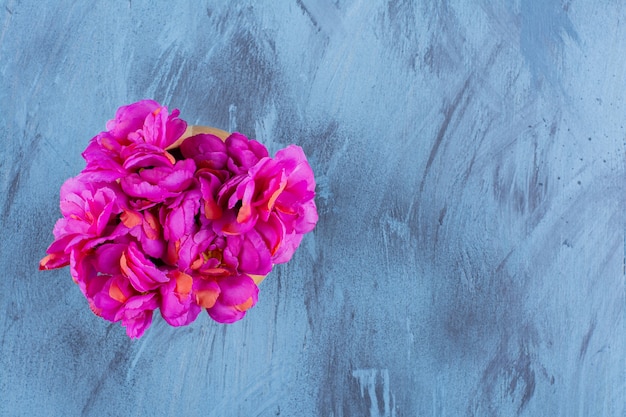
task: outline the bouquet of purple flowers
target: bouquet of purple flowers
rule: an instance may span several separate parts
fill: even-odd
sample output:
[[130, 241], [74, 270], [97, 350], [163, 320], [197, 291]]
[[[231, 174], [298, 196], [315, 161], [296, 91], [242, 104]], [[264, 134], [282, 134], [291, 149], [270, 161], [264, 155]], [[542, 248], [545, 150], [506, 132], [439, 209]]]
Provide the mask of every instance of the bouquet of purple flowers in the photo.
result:
[[204, 308], [215, 321], [227, 324], [240, 320], [258, 300], [258, 285], [274, 265], [289, 261], [306, 233], [313, 229], [318, 219], [314, 198], [316, 180], [301, 148], [292, 144], [279, 151], [271, 159], [265, 146], [238, 133], [229, 134], [218, 129], [190, 127], [179, 116], [178, 110], [168, 113], [167, 108], [149, 99], [118, 108], [115, 118], [107, 123], [105, 131], [92, 138], [83, 154], [87, 166], [79, 175], [66, 181], [61, 188], [60, 197], [61, 218], [53, 229], [55, 239], [40, 263], [40, 269], [53, 269], [69, 265], [71, 273], [95, 314], [112, 322], [121, 321], [130, 338], [139, 338], [151, 324], [153, 312], [158, 308], [165, 321], [173, 326], [189, 325]]

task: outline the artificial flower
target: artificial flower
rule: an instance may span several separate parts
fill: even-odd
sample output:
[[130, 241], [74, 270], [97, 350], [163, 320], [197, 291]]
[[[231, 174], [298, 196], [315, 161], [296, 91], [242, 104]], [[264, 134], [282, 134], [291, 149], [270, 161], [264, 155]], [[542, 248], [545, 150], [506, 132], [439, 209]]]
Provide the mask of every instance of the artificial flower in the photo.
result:
[[216, 322], [232, 323], [241, 319], [258, 302], [259, 284], [275, 265], [290, 260], [305, 234], [312, 230], [318, 220], [314, 197], [315, 183], [312, 171], [301, 148], [293, 145], [279, 151], [273, 159], [262, 144], [239, 133], [230, 133], [208, 128], [209, 133], [193, 134], [177, 110], [171, 111], [153, 100], [144, 100], [118, 109], [114, 118], [106, 124], [106, 130], [92, 138], [83, 154], [87, 166], [77, 177], [69, 179], [61, 188], [60, 205], [62, 217], [53, 228], [54, 240], [40, 264], [40, 269], [53, 269], [69, 265], [71, 275], [85, 297], [91, 310], [103, 319], [123, 324], [130, 338], [140, 338], [151, 325], [154, 311], [159, 310], [165, 322], [173, 326], [189, 325], [203, 309]]

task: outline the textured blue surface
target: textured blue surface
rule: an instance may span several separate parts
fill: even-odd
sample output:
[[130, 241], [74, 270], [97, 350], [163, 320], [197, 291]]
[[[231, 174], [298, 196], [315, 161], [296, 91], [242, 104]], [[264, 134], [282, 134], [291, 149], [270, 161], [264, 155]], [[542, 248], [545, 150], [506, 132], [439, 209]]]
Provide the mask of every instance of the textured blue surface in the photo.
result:
[[[620, 1], [445, 1], [294, 0], [271, 2], [180, 1], [0, 1], [0, 272], [0, 416], [626, 416], [625, 247], [625, 184], [626, 10]], [[120, 105], [149, 97], [180, 110], [188, 121], [242, 132], [267, 144], [271, 151], [294, 142], [304, 147], [318, 179], [319, 224], [290, 263], [277, 268], [262, 284], [259, 302], [243, 321], [229, 326], [215, 324], [203, 315], [190, 327], [173, 329], [159, 318], [140, 341], [129, 341], [122, 327], [94, 317], [66, 270], [37, 272], [37, 265], [52, 237], [60, 184], [85, 166], [79, 154]]]

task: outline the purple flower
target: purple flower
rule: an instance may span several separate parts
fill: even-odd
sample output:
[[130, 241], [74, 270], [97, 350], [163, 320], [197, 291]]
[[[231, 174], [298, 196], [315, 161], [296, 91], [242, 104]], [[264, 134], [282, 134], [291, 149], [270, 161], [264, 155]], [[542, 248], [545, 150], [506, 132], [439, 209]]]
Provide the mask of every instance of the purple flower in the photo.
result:
[[206, 168], [216, 170], [220, 170], [224, 169], [229, 158], [226, 145], [219, 137], [209, 134], [198, 134], [185, 139], [180, 146], [180, 150], [184, 158], [193, 159], [200, 168]]
[[218, 202], [229, 211], [214, 223], [214, 229], [219, 233], [234, 235], [246, 234], [255, 228], [264, 238], [273, 256], [273, 263], [288, 262], [301, 240], [301, 235], [312, 230], [318, 219], [314, 198], [315, 183], [313, 173], [301, 148], [291, 145], [277, 153], [274, 159], [268, 157], [260, 159], [246, 174], [233, 177], [223, 185], [218, 194]]
[[228, 264], [236, 266], [236, 270], [244, 274], [257, 275], [267, 275], [271, 270], [272, 266], [271, 253], [261, 236], [255, 230], [251, 230], [242, 235], [226, 236], [226, 246], [223, 252], [224, 258]]
[[120, 180], [121, 186], [125, 193], [132, 198], [145, 200], [150, 202], [150, 204], [141, 204], [142, 208], [166, 201], [177, 196], [188, 188], [194, 181], [195, 164], [193, 160], [187, 159], [188, 160], [179, 161], [172, 165], [158, 166], [152, 168], [140, 170], [139, 172], [129, 174]]
[[212, 128], [187, 127], [176, 109], [171, 113], [155, 101], [145, 100], [119, 108], [114, 119], [108, 122], [105, 131], [92, 138], [83, 154], [87, 163], [80, 175], [67, 181], [61, 189], [60, 205], [62, 217], [53, 229], [55, 239], [40, 263], [40, 269], [52, 269], [69, 265], [71, 275], [86, 298], [92, 311], [106, 320], [121, 323], [130, 338], [139, 338], [151, 324], [154, 312], [157, 308], [166, 322], [173, 326], [189, 325], [204, 308], [214, 320], [223, 323], [231, 323], [241, 319], [258, 300], [258, 284], [271, 270], [274, 264], [288, 262], [306, 233], [312, 230], [318, 219], [314, 198], [315, 184], [313, 173], [301, 148], [290, 145], [271, 158], [263, 145], [238, 133], [231, 134]]
[[135, 238], [141, 247], [142, 251], [147, 255], [154, 258], [160, 258], [164, 256], [166, 248], [166, 244], [163, 238], [163, 230], [159, 216], [158, 210], [154, 208], [150, 208], [142, 211], [136, 211], [131, 209], [127, 209], [122, 212], [119, 217], [122, 224], [131, 236]]
[[60, 207], [63, 217], [56, 222], [53, 232], [55, 240], [49, 247], [47, 251], [48, 255], [40, 263], [40, 269], [51, 269], [69, 265], [71, 250], [86, 251], [105, 241], [113, 239], [124, 231], [117, 227], [116, 215], [121, 212], [125, 203], [124, 198], [117, 184], [94, 184], [87, 182], [80, 176], [66, 181], [61, 188], [61, 198]]
[[193, 278], [186, 273], [175, 270], [170, 273], [171, 278], [167, 284], [160, 287], [161, 301], [160, 308], [161, 314], [167, 323], [173, 326], [181, 326], [186, 325], [194, 321], [202, 309], [196, 302], [194, 294], [192, 293], [193, 283]]
[[114, 276], [102, 275], [90, 281], [88, 288], [88, 297], [92, 311], [97, 315], [107, 320], [114, 322], [121, 321], [126, 330], [129, 337], [138, 339], [150, 325], [152, 320], [153, 312], [159, 306], [159, 298], [157, 293], [152, 292], [143, 294], [138, 292], [131, 286], [129, 281], [120, 275]]
[[[169, 115], [167, 108], [151, 100], [145, 100], [118, 108], [115, 119], [107, 122], [107, 131], [102, 132], [93, 138], [82, 154], [87, 163], [84, 173], [91, 181], [114, 181], [136, 171], [134, 168], [145, 167], [147, 163], [146, 159], [161, 157], [173, 161], [166, 148], [178, 140], [184, 133], [187, 125], [183, 120], [178, 118], [179, 111], [175, 110]], [[142, 165], [136, 160], [143, 161]], [[131, 162], [125, 160], [130, 158]]]
[[266, 147], [257, 141], [249, 139], [245, 136], [239, 133], [232, 133], [225, 141], [228, 156], [227, 163], [228, 170], [235, 175], [244, 174], [261, 159], [269, 156], [268, 152]]
[[215, 281], [219, 287], [219, 292], [212, 307], [206, 309], [208, 313], [215, 321], [222, 323], [232, 323], [241, 319], [245, 316], [246, 311], [255, 305], [258, 299], [258, 288], [254, 281], [248, 275], [239, 275], [237, 276], [231, 276]]
[[130, 242], [127, 248], [120, 256], [120, 268], [123, 276], [128, 279], [131, 284], [136, 291], [144, 293], [154, 290], [170, 280], [166, 273], [155, 266], [154, 263], [148, 260], [139, 249], [135, 242]]

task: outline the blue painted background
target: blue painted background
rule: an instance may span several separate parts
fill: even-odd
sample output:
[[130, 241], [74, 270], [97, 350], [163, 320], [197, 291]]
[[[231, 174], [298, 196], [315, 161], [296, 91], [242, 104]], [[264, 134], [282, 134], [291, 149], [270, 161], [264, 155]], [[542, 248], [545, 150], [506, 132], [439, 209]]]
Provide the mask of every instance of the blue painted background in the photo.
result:
[[[456, 1], [364, 0], [211, 1], [159, 2], [139, 0], [98, 2], [2, 0], [0, 12], [0, 416], [626, 416], [625, 239], [626, 8], [621, 1], [565, 0]], [[39, 272], [36, 267], [52, 238], [60, 184], [83, 169], [82, 150], [120, 105], [149, 97], [178, 109], [189, 122], [240, 131], [263, 142], [273, 151], [292, 142], [303, 146], [317, 177], [320, 220], [314, 233], [308, 235], [291, 263], [279, 267], [262, 283], [259, 302], [242, 322], [221, 326], [203, 315], [189, 327], [172, 329], [159, 317], [140, 341], [129, 341], [122, 327], [94, 317], [67, 270]]]

